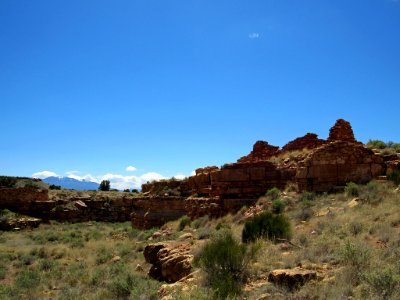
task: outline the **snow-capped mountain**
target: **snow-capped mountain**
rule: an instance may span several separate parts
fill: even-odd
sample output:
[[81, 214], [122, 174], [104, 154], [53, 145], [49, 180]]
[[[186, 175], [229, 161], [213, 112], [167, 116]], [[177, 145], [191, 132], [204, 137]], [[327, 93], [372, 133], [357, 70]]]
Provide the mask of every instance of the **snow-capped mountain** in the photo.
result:
[[53, 177], [48, 177], [41, 180], [46, 183], [51, 185], [52, 184], [59, 186], [66, 189], [83, 190], [97, 190], [99, 186], [99, 184], [94, 182], [82, 180], [82, 181], [75, 179], [67, 177], [59, 177], [51, 176]]

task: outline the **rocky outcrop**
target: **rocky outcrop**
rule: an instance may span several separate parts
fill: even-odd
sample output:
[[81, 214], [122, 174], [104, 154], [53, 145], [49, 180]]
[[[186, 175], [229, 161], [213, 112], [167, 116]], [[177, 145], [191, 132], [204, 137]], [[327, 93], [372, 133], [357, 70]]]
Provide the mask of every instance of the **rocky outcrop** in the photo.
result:
[[303, 150], [304, 149], [313, 149], [318, 147], [326, 143], [326, 141], [322, 139], [319, 139], [317, 135], [313, 133], [308, 133], [302, 137], [297, 138], [294, 140], [289, 142], [282, 148], [282, 152], [299, 151]]
[[121, 197], [115, 197], [112, 199], [107, 198], [83, 197], [73, 197], [66, 199], [49, 200], [48, 190], [40, 190], [32, 188], [6, 188], [2, 187], [0, 190], [0, 209], [8, 209], [14, 212], [40, 218], [44, 220], [55, 220], [75, 222], [87, 221], [91, 220], [98, 221], [129, 221], [133, 207], [134, 197], [121, 193]]
[[4, 231], [17, 230], [28, 228], [37, 228], [40, 224], [42, 219], [26, 217], [21, 217], [17, 218], [13, 217], [12, 218], [2, 217], [0, 220], [0, 230]]
[[343, 141], [336, 141], [322, 146], [318, 148], [313, 152], [303, 161], [299, 165], [296, 173], [295, 180], [298, 184], [299, 190], [303, 190], [321, 192], [331, 191], [338, 186], [345, 186], [347, 182], [365, 183], [385, 173], [385, 164], [382, 157], [375, 155], [372, 150], [366, 148], [360, 144]]
[[14, 188], [0, 187], [0, 209], [8, 209], [13, 211], [17, 211], [23, 214], [26, 214], [30, 212], [35, 202], [47, 202], [49, 199], [48, 194], [48, 190], [42, 190], [29, 187], [18, 188]]
[[154, 227], [158, 227], [169, 221], [178, 219], [183, 216], [187, 214], [185, 207], [185, 198], [181, 197], [146, 197], [142, 198], [136, 198], [133, 204], [131, 219], [133, 227], [141, 229], [146, 229]]
[[162, 243], [157, 243], [146, 246], [143, 253], [146, 261], [152, 265], [149, 271], [149, 276], [160, 281], [175, 282], [190, 274], [192, 265], [193, 255], [190, 254], [190, 244]]
[[267, 160], [272, 157], [279, 154], [279, 147], [268, 144], [268, 142], [264, 141], [258, 141], [253, 145], [253, 149], [250, 154], [239, 159], [238, 162], [244, 163], [245, 162], [254, 162]]
[[330, 130], [328, 140], [328, 142], [340, 141], [344, 141], [356, 143], [357, 142], [354, 136], [354, 135], [351, 124], [349, 122], [342, 119], [338, 119], [335, 124]]
[[290, 289], [294, 289], [304, 285], [308, 281], [317, 279], [317, 273], [316, 271], [304, 269], [298, 267], [293, 269], [279, 269], [271, 271], [268, 277], [268, 281], [278, 285], [284, 286]]

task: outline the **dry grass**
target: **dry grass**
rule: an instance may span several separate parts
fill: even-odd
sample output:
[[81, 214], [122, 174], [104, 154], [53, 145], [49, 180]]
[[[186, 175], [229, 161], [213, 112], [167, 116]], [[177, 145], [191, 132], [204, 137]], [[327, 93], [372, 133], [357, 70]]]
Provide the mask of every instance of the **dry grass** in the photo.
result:
[[[257, 299], [260, 295], [269, 294], [272, 299], [375, 299], [396, 299], [400, 292], [400, 193], [395, 191], [395, 186], [388, 182], [373, 182], [364, 186], [354, 186], [343, 193], [315, 195], [308, 193], [298, 194], [291, 189], [280, 195], [280, 200], [285, 203], [285, 213], [291, 221], [293, 229], [293, 238], [290, 243], [278, 243], [262, 240], [256, 241], [254, 259], [250, 265], [250, 280], [243, 288], [243, 293], [238, 299]], [[135, 272], [135, 266], [139, 264], [148, 269], [141, 252], [146, 244], [157, 240], [147, 240], [155, 230], [141, 231], [132, 229], [129, 223], [103, 223], [97, 222], [74, 224], [55, 223], [41, 225], [38, 229], [18, 232], [4, 232], [0, 234], [0, 299], [118, 299], [157, 299], [156, 294], [160, 284], [148, 278], [145, 272]], [[158, 240], [177, 239], [184, 233], [191, 233], [194, 252], [199, 249], [212, 234], [222, 228], [230, 228], [236, 238], [240, 241], [243, 227], [244, 209], [234, 215], [228, 215], [219, 219], [202, 218], [180, 226], [181, 219], [163, 225], [164, 229], [169, 228], [170, 236], [161, 236]], [[271, 270], [278, 268], [290, 268], [300, 266], [318, 271], [321, 280], [310, 282], [300, 289], [290, 291], [267, 282], [266, 277]], [[212, 293], [210, 289], [199, 284], [188, 292], [181, 291], [175, 294], [175, 299], [209, 299]], [[353, 192], [359, 195], [358, 205], [352, 208], [347, 206], [354, 197]], [[120, 256], [119, 262], [111, 262], [114, 256]], [[264, 197], [261, 201], [272, 201]]]

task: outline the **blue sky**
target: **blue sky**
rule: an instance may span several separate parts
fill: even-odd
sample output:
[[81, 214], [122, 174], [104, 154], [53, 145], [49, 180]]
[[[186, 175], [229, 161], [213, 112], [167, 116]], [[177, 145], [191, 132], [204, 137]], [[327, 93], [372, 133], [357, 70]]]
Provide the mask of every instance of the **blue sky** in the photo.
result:
[[351, 122], [357, 138], [364, 142], [371, 139], [400, 141], [398, 121], [400, 90], [400, 0], [341, 0], [183, 1], [121, 0], [117, 1], [87, 0], [80, 1], [2, 0], [0, 4], [0, 174], [30, 176], [36, 172], [48, 171], [60, 175], [99, 180], [103, 178], [110, 178], [115, 187], [136, 186], [148, 179], [190, 174], [195, 168], [233, 162], [250, 151], [255, 141], [264, 140], [279, 146], [308, 132], [314, 132], [324, 139], [337, 118], [343, 118]]

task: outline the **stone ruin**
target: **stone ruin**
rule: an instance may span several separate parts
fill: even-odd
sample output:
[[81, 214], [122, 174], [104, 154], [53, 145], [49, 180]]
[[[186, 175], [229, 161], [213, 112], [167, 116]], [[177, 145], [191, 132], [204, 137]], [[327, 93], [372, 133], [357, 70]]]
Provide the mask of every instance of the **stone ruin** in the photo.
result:
[[[187, 215], [194, 219], [206, 215], [213, 217], [218, 217], [238, 210], [245, 205], [253, 205], [261, 195], [264, 195], [267, 190], [274, 187], [284, 189], [289, 182], [297, 185], [299, 191], [328, 192], [343, 188], [348, 182], [365, 183], [380, 176], [384, 176], [400, 165], [399, 158], [395, 156], [389, 159], [372, 151], [356, 140], [350, 123], [340, 118], [331, 129], [327, 140], [319, 139], [316, 134], [308, 133], [304, 136], [291, 141], [281, 148], [271, 145], [264, 141], [257, 141], [249, 155], [241, 157], [236, 163], [227, 164], [219, 168], [214, 166], [197, 169], [194, 176], [182, 181], [180, 189], [185, 192], [180, 196], [169, 196], [158, 193], [151, 193], [159, 183], [155, 183], [144, 186], [144, 190], [149, 192], [147, 199], [142, 199], [140, 205], [132, 212], [132, 226], [139, 228], [147, 228]], [[164, 182], [163, 186], [168, 186], [168, 182]], [[174, 182], [175, 188], [178, 183]]]
[[331, 129], [327, 140], [319, 139], [316, 134], [308, 133], [304, 136], [291, 141], [281, 148], [269, 144], [263, 141], [256, 142], [251, 153], [241, 158], [235, 163], [227, 164], [221, 167], [208, 167], [196, 169], [195, 175], [183, 180], [165, 180], [142, 185], [142, 195], [134, 197], [121, 193], [121, 197], [108, 201], [87, 197], [59, 200], [49, 200], [47, 191], [34, 190], [25, 188], [0, 188], [0, 209], [7, 208], [16, 212], [45, 219], [51, 219], [71, 221], [122, 221], [131, 220], [133, 227], [143, 229], [160, 226], [167, 222], [187, 215], [193, 219], [207, 215], [211, 217], [219, 217], [231, 212], [235, 212], [245, 205], [251, 206], [269, 189], [275, 187], [283, 190], [289, 182], [297, 186], [299, 191], [328, 192], [343, 188], [348, 182], [365, 183], [377, 177], [388, 175], [400, 167], [400, 161], [397, 155], [383, 155], [375, 153], [356, 140], [349, 122], [339, 119]]

